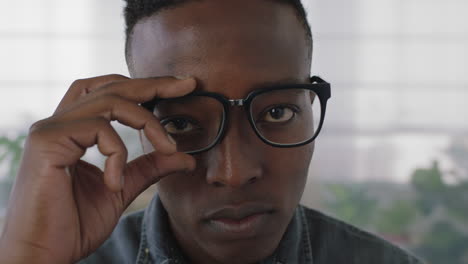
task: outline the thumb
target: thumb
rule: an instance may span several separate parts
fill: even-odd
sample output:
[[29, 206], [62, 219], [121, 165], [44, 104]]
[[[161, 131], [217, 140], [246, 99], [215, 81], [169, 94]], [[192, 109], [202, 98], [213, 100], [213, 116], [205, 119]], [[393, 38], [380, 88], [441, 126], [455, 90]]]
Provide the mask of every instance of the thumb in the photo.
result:
[[179, 152], [169, 155], [165, 155], [157, 152], [153, 152], [148, 154], [143, 155], [128, 163], [124, 171], [123, 197], [125, 206], [128, 206], [136, 197], [150, 186], [166, 176], [177, 173], [188, 173], [194, 170], [196, 166], [196, 160], [190, 155]]

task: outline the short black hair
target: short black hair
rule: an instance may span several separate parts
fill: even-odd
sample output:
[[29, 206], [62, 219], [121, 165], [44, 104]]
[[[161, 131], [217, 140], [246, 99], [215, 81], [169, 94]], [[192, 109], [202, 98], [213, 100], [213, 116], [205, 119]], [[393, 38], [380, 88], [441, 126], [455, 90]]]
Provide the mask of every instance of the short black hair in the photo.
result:
[[[124, 15], [126, 27], [125, 32], [126, 37], [125, 44], [125, 56], [128, 64], [130, 60], [129, 59], [130, 42], [134, 26], [142, 19], [150, 16], [162, 10], [172, 8], [188, 2], [201, 1], [203, 0], [125, 0], [126, 4], [124, 11]], [[309, 45], [309, 50], [308, 59], [311, 60], [312, 52], [312, 46], [313, 44], [311, 28], [307, 19], [307, 14], [300, 0], [269, 0], [271, 1], [292, 6], [295, 10], [298, 17], [304, 28], [305, 32], [306, 40]]]

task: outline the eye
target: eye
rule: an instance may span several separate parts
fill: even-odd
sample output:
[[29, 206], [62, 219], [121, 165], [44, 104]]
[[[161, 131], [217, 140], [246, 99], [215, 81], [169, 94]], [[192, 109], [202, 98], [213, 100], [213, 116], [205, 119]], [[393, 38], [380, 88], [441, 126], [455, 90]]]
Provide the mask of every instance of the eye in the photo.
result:
[[266, 111], [263, 117], [263, 121], [275, 123], [286, 122], [294, 118], [296, 111], [290, 107], [284, 106], [275, 106]]
[[162, 123], [163, 125], [165, 130], [170, 134], [176, 135], [181, 134], [183, 134], [191, 132], [197, 128], [197, 126], [190, 120], [186, 118], [178, 117], [179, 118], [175, 118], [165, 119]]

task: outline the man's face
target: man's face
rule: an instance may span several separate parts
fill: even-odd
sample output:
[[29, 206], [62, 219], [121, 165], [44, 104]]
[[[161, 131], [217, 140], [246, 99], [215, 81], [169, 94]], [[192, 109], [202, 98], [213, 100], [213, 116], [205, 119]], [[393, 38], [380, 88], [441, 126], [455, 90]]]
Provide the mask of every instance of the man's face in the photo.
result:
[[[257, 137], [247, 121], [246, 112], [236, 107], [231, 109], [227, 131], [222, 141], [211, 150], [194, 156], [198, 162], [194, 173], [170, 175], [158, 183], [159, 196], [168, 213], [172, 229], [183, 250], [195, 261], [229, 263], [246, 263], [258, 261], [272, 254], [281, 239], [302, 195], [306, 181], [308, 168], [313, 151], [313, 144], [292, 148], [275, 148], [264, 143]], [[303, 27], [291, 6], [267, 1], [238, 0], [234, 1], [207, 0], [188, 3], [159, 13], [143, 20], [135, 27], [131, 47], [132, 77], [139, 78], [159, 76], [194, 76], [197, 80], [199, 90], [219, 93], [231, 99], [243, 98], [260, 85], [282, 82], [306, 82], [309, 76], [308, 48]], [[252, 213], [259, 213], [249, 217], [244, 217]]]

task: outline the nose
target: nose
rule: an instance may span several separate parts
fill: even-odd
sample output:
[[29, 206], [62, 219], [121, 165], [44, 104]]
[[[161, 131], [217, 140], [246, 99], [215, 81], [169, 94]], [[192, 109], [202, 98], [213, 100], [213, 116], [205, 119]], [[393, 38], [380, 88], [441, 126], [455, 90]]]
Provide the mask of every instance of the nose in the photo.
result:
[[208, 183], [217, 187], [225, 187], [240, 188], [248, 185], [253, 184], [262, 178], [261, 154], [259, 152], [259, 148], [254, 147], [258, 144], [256, 136], [248, 127], [239, 128], [239, 126], [233, 124], [232, 119], [230, 128], [226, 132], [225, 136], [220, 143], [208, 152], [206, 179]]

